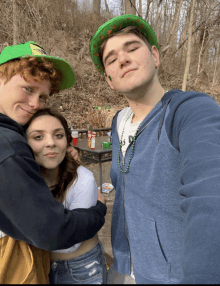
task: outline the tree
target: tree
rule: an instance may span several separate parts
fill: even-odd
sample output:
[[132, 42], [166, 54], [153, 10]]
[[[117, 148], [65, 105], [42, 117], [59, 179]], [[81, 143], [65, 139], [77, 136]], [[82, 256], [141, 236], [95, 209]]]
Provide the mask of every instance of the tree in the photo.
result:
[[219, 62], [220, 46], [218, 41], [217, 46], [215, 49], [215, 53], [214, 62], [215, 62], [214, 66], [214, 70], [212, 84], [211, 88], [213, 88], [214, 84], [215, 86], [217, 75], [217, 66]]
[[94, 20], [98, 20], [100, 17], [101, 0], [93, 0], [93, 18]]
[[142, 16], [142, 0], [139, 0], [139, 16], [143, 17]]
[[152, 0], [147, 0], [147, 7], [145, 16], [145, 20], [149, 19], [148, 18], [150, 5], [153, 1], [154, 0]]
[[[178, 23], [179, 16], [183, 1], [184, 0], [180, 0], [176, 2], [175, 9], [174, 17], [172, 23], [170, 23], [170, 33], [167, 39], [167, 41], [165, 47], [165, 48], [168, 47], [164, 53], [163, 56], [164, 57], [170, 47], [176, 48], [176, 41], [177, 37]], [[169, 44], [169, 48], [168, 46]], [[175, 44], [172, 44], [173, 43]]]
[[106, 11], [108, 16], [108, 19], [110, 19], [110, 13], [109, 8], [107, 2], [107, 0], [104, 0], [105, 4]]
[[206, 33], [207, 29], [206, 31], [206, 25], [203, 32], [202, 42], [201, 43], [201, 48], [199, 54], [198, 64], [197, 69], [197, 74], [195, 83], [196, 85], [199, 77], [201, 64], [202, 56], [204, 49], [204, 45]]
[[196, 0], [192, 0], [190, 15], [189, 27], [188, 32], [188, 41], [187, 54], [185, 70], [183, 80], [182, 86], [182, 90], [185, 91], [186, 89], [187, 79], [189, 71], [191, 55], [191, 50], [192, 34], [193, 16], [194, 12], [194, 8]]
[[17, 5], [16, 0], [13, 0], [12, 4], [13, 8], [13, 45], [16, 45], [17, 43], [17, 34], [18, 20]]
[[126, 0], [124, 1], [125, 5], [125, 14], [131, 14], [136, 15], [136, 13], [135, 0]]

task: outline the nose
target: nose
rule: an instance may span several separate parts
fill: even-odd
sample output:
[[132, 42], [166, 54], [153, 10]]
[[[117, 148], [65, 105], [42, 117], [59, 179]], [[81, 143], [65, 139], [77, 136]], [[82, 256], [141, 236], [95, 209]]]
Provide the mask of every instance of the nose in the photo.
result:
[[52, 135], [47, 135], [47, 137], [45, 139], [45, 143], [46, 147], [52, 147], [56, 145], [54, 139]]
[[125, 51], [121, 51], [118, 56], [119, 63], [121, 68], [125, 66], [130, 63], [130, 59], [128, 53]]
[[40, 100], [38, 95], [33, 95], [29, 97], [28, 105], [32, 108], [36, 110], [37, 110], [43, 107], [43, 104]]

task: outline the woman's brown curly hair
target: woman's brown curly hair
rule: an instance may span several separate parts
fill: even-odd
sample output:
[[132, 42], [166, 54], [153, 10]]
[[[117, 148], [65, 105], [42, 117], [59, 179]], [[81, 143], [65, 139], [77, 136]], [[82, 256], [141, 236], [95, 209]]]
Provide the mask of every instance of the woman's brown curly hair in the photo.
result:
[[7, 78], [5, 82], [6, 84], [14, 75], [18, 74], [22, 77], [28, 82], [32, 81], [35, 82], [40, 82], [44, 80], [48, 80], [51, 84], [51, 88], [50, 95], [60, 92], [60, 86], [62, 79], [62, 72], [54, 67], [53, 62], [50, 61], [42, 57], [40, 59], [36, 57], [26, 56], [27, 57], [15, 59], [5, 63], [0, 66], [0, 76]]
[[[59, 166], [59, 174], [58, 183], [51, 192], [52, 192], [57, 201], [62, 202], [64, 201], [66, 193], [71, 184], [77, 179], [77, 168], [81, 165], [72, 158], [66, 154], [65, 158], [64, 159]], [[65, 133], [67, 140], [67, 145], [71, 147], [72, 138], [66, 119], [56, 110], [52, 108], [44, 108], [37, 111], [24, 127], [25, 131], [26, 131], [32, 122], [38, 117], [46, 115], [52, 116], [58, 119], [61, 123], [65, 131]]]

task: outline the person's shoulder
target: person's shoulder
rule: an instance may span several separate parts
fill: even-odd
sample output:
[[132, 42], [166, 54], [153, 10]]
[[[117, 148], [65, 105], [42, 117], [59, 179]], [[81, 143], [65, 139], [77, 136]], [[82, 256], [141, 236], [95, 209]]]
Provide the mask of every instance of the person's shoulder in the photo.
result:
[[81, 187], [82, 190], [87, 187], [92, 185], [95, 184], [95, 180], [94, 176], [92, 172], [83, 166], [81, 164], [77, 169], [77, 179], [72, 183], [71, 188], [78, 189], [80, 189]]
[[77, 169], [77, 177], [73, 183], [71, 185], [68, 190], [67, 195], [67, 201], [71, 201], [73, 198], [73, 196], [76, 197], [80, 194], [87, 193], [89, 192], [89, 190], [93, 191], [93, 189], [96, 189], [96, 182], [93, 173], [89, 170], [83, 166], [80, 165]]
[[214, 99], [209, 95], [205, 93], [197, 91], [184, 91], [176, 89], [174, 89], [169, 92], [169, 97], [172, 98], [171, 103], [171, 105], [179, 105], [183, 103], [191, 101], [190, 102], [190, 104], [192, 104], [196, 102], [208, 102], [206, 101], [213, 103], [215, 102], [216, 103]]
[[85, 167], [81, 165], [77, 168], [77, 171], [78, 179], [90, 179], [88, 180], [94, 179], [94, 175], [93, 174], [90, 170]]
[[33, 157], [32, 151], [25, 138], [25, 137], [18, 133], [13, 130], [0, 126], [0, 148], [1, 152], [3, 150], [0, 155], [5, 157], [4, 158], [0, 158], [0, 161], [8, 157], [16, 155], [23, 157]]
[[196, 91], [183, 91], [175, 89], [174, 89], [170, 91], [169, 91], [164, 99], [164, 103], [169, 100], [169, 116], [177, 118], [176, 117], [177, 114], [183, 116], [181, 115], [185, 116], [192, 113], [195, 114], [199, 112], [201, 113], [204, 110], [215, 110], [215, 112], [218, 112], [219, 106], [215, 99], [209, 95], [205, 93]]
[[131, 112], [131, 108], [130, 107], [127, 107], [123, 108], [120, 112], [119, 110], [118, 116], [121, 117], [122, 117], [126, 114], [130, 113]]
[[12, 131], [5, 128], [2, 128], [0, 125], [0, 150], [4, 152], [1, 152], [0, 155], [0, 162], [6, 158], [8, 157], [16, 154], [16, 152], [13, 147], [13, 144], [11, 144], [13, 141], [11, 137], [13, 136]]
[[117, 128], [121, 122], [123, 123], [129, 115], [131, 112], [132, 112], [130, 107], [125, 107], [125, 108], [121, 110], [118, 114], [117, 121]]
[[203, 119], [206, 117], [211, 119], [211, 117], [216, 115], [220, 116], [219, 110], [219, 106], [217, 102], [208, 94], [196, 91], [191, 91], [171, 90], [169, 94], [168, 94], [171, 100], [170, 102], [169, 113], [167, 114], [166, 123], [167, 128], [172, 132], [171, 128], [172, 129], [174, 125], [178, 127], [177, 130], [182, 126], [187, 123], [187, 124], [191, 124], [191, 122], [198, 122], [202, 117]]

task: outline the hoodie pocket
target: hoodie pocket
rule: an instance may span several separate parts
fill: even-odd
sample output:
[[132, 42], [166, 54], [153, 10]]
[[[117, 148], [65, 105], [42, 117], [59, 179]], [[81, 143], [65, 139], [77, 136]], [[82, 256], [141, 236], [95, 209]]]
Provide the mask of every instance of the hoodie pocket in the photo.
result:
[[126, 214], [128, 224], [130, 245], [132, 256], [134, 268], [140, 275], [148, 279], [161, 281], [165, 281], [169, 280], [170, 274], [170, 264], [167, 260], [164, 254], [161, 244], [156, 225], [156, 221], [151, 218], [146, 219], [141, 213], [135, 211], [135, 217], [132, 210], [129, 217], [129, 213]]

